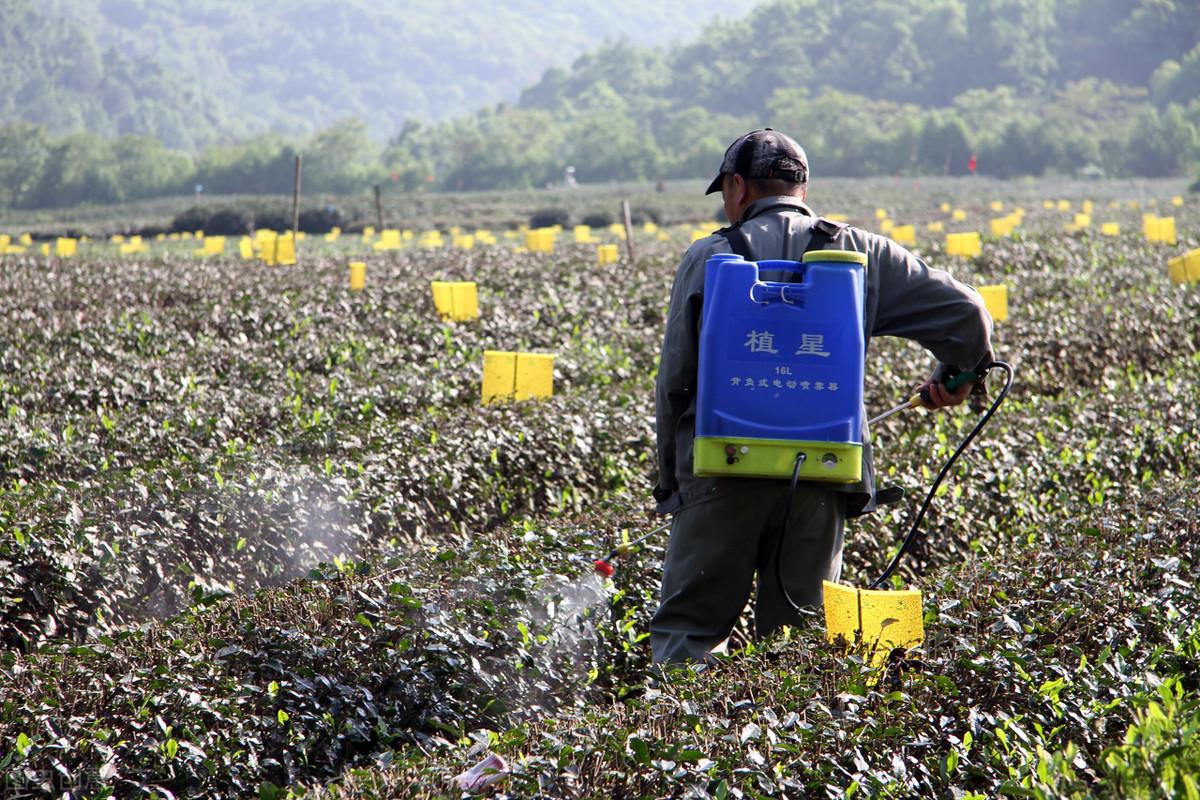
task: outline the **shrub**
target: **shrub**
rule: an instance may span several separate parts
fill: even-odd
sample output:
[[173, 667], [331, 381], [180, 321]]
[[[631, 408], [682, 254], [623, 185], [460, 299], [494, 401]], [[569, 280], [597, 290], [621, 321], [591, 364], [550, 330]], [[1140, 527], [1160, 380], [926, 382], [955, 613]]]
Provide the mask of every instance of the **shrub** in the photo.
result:
[[613, 224], [614, 220], [613, 215], [607, 212], [599, 211], [597, 212], [591, 212], [582, 218], [581, 224], [586, 225], [592, 228], [603, 228]]
[[566, 209], [558, 208], [545, 208], [534, 211], [531, 215], [529, 221], [530, 228], [543, 228], [558, 225], [565, 227], [569, 224], [570, 218], [570, 214]]
[[280, 211], [268, 210], [264, 210], [256, 213], [254, 223], [255, 229], [264, 229], [278, 231], [290, 230], [291, 226], [291, 221], [289, 216]]
[[182, 212], [175, 217], [170, 226], [170, 232], [190, 232], [200, 230], [206, 230], [211, 217], [211, 212], [207, 209], [196, 206]]
[[239, 236], [249, 234], [252, 228], [252, 215], [244, 210], [230, 209], [221, 209], [211, 215], [203, 229], [208, 234], [226, 236]]
[[631, 220], [634, 225], [641, 225], [648, 222], [659, 224], [662, 220], [662, 214], [656, 209], [648, 207], [638, 207], [631, 209]]
[[332, 206], [327, 206], [321, 209], [312, 209], [302, 210], [299, 215], [299, 229], [307, 233], [321, 234], [330, 232], [333, 227], [342, 227], [342, 218], [338, 209]]

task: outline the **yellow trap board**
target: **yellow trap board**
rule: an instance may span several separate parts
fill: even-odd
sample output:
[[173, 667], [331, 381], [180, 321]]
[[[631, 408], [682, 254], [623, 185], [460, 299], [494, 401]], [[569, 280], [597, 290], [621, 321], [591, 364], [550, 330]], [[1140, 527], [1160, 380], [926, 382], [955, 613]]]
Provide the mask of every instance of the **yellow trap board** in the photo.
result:
[[550, 397], [553, 393], [553, 374], [554, 356], [550, 354], [523, 353], [499, 351], [484, 351], [482, 399], [485, 404], [502, 400], [523, 400]]
[[913, 590], [888, 591], [858, 589], [823, 581], [827, 639], [831, 642], [843, 641], [852, 646], [859, 642], [867, 653], [869, 662], [873, 667], [883, 663], [895, 648], [912, 649], [924, 641], [923, 615], [920, 592]]

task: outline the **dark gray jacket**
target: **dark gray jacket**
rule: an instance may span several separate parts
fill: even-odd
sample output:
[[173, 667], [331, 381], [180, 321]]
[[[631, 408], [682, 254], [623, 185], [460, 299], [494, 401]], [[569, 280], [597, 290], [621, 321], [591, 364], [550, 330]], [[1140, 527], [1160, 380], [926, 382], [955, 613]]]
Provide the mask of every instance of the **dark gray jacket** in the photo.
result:
[[[867, 253], [864, 324], [867, 341], [873, 336], [897, 336], [917, 341], [938, 359], [940, 371], [972, 369], [991, 361], [990, 337], [993, 323], [979, 294], [944, 271], [931, 268], [900, 245], [884, 237], [847, 226], [835, 234], [831, 248]], [[667, 513], [749, 479], [697, 478], [691, 470], [695, 418], [699, 336], [706, 263], [711, 254], [731, 252], [728, 240], [716, 233], [693, 243], [678, 268], [673, 286], [656, 387], [656, 413], [659, 478], [654, 493], [660, 513]], [[757, 259], [779, 258], [798, 261], [810, 242], [817, 217], [796, 197], [761, 198], [746, 209], [741, 227]], [[846, 508], [851, 516], [873, 510], [875, 487], [869, 435], [864, 409], [862, 481], [835, 487], [850, 494]]]

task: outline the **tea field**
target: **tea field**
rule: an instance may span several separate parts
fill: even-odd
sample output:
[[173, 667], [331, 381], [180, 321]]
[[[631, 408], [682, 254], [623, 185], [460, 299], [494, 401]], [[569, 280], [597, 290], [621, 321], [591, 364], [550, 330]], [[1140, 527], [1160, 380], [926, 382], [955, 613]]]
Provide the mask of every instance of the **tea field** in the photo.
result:
[[[912, 225], [916, 251], [973, 285], [1006, 285], [1010, 317], [996, 325], [995, 352], [1018, 370], [1012, 394], [945, 486], [897, 583], [922, 590], [927, 641], [899, 668], [880, 675], [824, 638], [823, 617], [765, 642], [752, 642], [747, 619], [717, 666], [662, 675], [649, 668], [648, 623], [656, 603], [665, 533], [618, 560], [610, 580], [595, 575], [591, 561], [662, 523], [652, 512], [654, 376], [673, 271], [696, 228], [712, 229], [710, 204], [669, 198], [658, 227], [637, 228], [637, 263], [598, 264], [595, 246], [561, 232], [552, 253], [528, 252], [522, 230], [421, 248], [420, 232], [396, 249], [375, 250], [361, 235], [300, 241], [298, 265], [269, 266], [231, 254], [200, 258], [194, 241], [152, 241], [146, 253], [121, 255], [97, 222], [74, 256], [41, 255], [38, 245], [0, 257], [0, 792], [6, 797], [458, 798], [455, 776], [494, 753], [509, 766], [482, 795], [516, 797], [1200, 797], [1200, 286], [1169, 280], [1167, 260], [1200, 246], [1200, 201], [1170, 184], [979, 184], [963, 180], [923, 186], [842, 181], [814, 198], [817, 209], [874, 230]], [[886, 565], [924, 488], [975, 418], [965, 406], [945, 414], [897, 414], [872, 431], [882, 480], [908, 489], [905, 502], [849, 524], [843, 581], [861, 587]], [[484, 350], [555, 354], [552, 398], [482, 405]], [[867, 409], [890, 408], [929, 373], [929, 357], [914, 344], [878, 339], [867, 358]], [[431, 299], [430, 280], [476, 281], [480, 318], [445, 322]], [[947, 256], [946, 232], [983, 232], [979, 255]], [[1146, 241], [1145, 213], [1175, 219], [1176, 244]], [[348, 262], [366, 262], [366, 288], [347, 287]], [[993, 235], [991, 223], [1021, 207], [1010, 234]], [[607, 228], [594, 238], [621, 245]]]

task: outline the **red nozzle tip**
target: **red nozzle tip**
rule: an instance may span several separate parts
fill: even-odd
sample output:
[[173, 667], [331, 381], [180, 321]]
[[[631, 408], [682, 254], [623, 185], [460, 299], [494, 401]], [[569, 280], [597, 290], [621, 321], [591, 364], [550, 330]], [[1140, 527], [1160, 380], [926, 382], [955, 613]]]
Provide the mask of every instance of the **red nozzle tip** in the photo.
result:
[[614, 574], [615, 570], [614, 566], [609, 562], [601, 557], [593, 562], [595, 570], [597, 573], [604, 577], [610, 577]]

